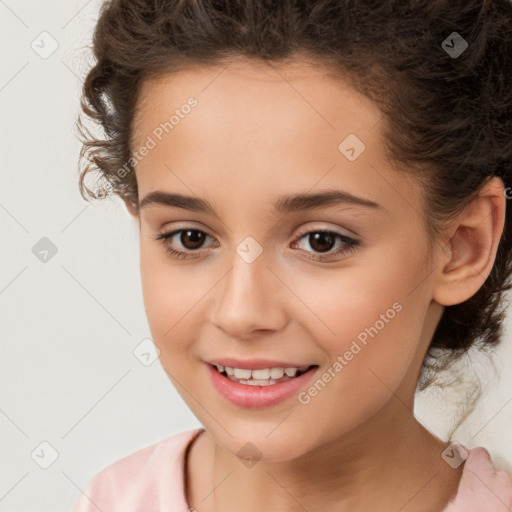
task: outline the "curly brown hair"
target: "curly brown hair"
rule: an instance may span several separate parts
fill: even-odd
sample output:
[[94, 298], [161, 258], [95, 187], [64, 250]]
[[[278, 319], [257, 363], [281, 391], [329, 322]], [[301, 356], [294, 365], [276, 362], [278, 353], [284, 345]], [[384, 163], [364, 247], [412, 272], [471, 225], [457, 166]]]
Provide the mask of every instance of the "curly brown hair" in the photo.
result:
[[[85, 185], [86, 174], [97, 173], [110, 192], [119, 196], [133, 210], [138, 212], [138, 188], [131, 157], [131, 134], [140, 86], [145, 79], [192, 66], [222, 64], [238, 58], [257, 58], [275, 64], [305, 55], [348, 80], [356, 89], [377, 103], [383, 114], [381, 126], [386, 150], [400, 172], [414, 173], [425, 191], [424, 222], [432, 243], [446, 221], [458, 214], [477, 194], [488, 178], [499, 176], [507, 189], [512, 186], [512, 3], [508, 0], [211, 0], [112, 0], [103, 3], [94, 33], [92, 48], [96, 61], [85, 79], [77, 124], [81, 143], [80, 192], [85, 199], [104, 197], [105, 189], [92, 190]], [[504, 292], [511, 288], [512, 211], [507, 207], [505, 226], [491, 273], [477, 293], [463, 303], [446, 307], [434, 334], [422, 370], [445, 367], [473, 347], [483, 348], [499, 344], [504, 316]], [[94, 137], [85, 126], [86, 119], [102, 129], [102, 137]], [[440, 349], [450, 357], [441, 365], [434, 355]], [[432, 380], [424, 379], [419, 389], [424, 389]]]

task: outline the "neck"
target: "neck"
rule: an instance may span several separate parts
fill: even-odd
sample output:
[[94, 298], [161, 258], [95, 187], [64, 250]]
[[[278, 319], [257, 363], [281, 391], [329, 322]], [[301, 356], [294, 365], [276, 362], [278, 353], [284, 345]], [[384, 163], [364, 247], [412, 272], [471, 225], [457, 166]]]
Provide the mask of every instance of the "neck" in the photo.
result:
[[189, 456], [187, 491], [190, 505], [200, 512], [216, 512], [276, 510], [284, 512], [301, 512], [305, 510], [344, 511], [355, 512], [373, 510], [378, 502], [380, 512], [435, 512], [440, 511], [455, 494], [462, 472], [462, 466], [452, 470], [440, 456], [446, 445], [417, 422], [408, 406], [398, 400], [392, 400], [379, 412], [355, 430], [324, 444], [296, 458], [280, 462], [260, 460], [250, 467], [236, 456], [220, 447], [208, 432], [204, 432], [192, 446]]

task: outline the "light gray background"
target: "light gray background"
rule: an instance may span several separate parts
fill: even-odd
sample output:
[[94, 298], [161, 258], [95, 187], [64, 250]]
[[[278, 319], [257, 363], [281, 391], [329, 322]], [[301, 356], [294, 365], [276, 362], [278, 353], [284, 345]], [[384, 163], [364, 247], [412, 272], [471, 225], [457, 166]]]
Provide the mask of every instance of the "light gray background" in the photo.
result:
[[[0, 217], [3, 233], [1, 256], [0, 296], [2, 339], [0, 363], [2, 379], [0, 402], [1, 453], [0, 458], [0, 512], [57, 512], [70, 510], [84, 486], [99, 470], [119, 458], [176, 433], [201, 426], [174, 389], [158, 360], [146, 367], [132, 352], [150, 333], [145, 315], [140, 284], [137, 225], [117, 198], [88, 204], [79, 195], [77, 165], [79, 145], [73, 131], [81, 79], [91, 58], [87, 50], [100, 1], [44, 1], [0, 0], [1, 66], [0, 70], [1, 160]], [[463, 362], [464, 375], [470, 380], [478, 378], [484, 386], [484, 395], [473, 413], [453, 437], [469, 447], [482, 446], [488, 448], [497, 467], [512, 469], [512, 372], [502, 371], [512, 359], [512, 343], [509, 326], [503, 344], [495, 355], [497, 375], [487, 361], [474, 357]], [[417, 398], [416, 413], [423, 423], [445, 440], [456, 416], [456, 400], [464, 395], [464, 386], [441, 395], [433, 389]], [[57, 247], [57, 253], [43, 263], [33, 252], [33, 247], [45, 236]], [[31, 48], [33, 40], [41, 52], [50, 50], [51, 40], [40, 33], [47, 31], [58, 44], [58, 49], [46, 59]], [[51, 460], [52, 448], [40, 444], [47, 441], [59, 456], [46, 470], [40, 465]]]

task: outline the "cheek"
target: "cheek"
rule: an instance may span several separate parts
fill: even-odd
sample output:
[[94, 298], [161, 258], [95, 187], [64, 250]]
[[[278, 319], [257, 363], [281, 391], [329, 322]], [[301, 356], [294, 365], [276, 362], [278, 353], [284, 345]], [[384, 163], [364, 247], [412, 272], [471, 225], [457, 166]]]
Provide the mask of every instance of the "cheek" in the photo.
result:
[[295, 279], [291, 286], [296, 294], [303, 299], [309, 310], [304, 309], [301, 324], [329, 358], [328, 366], [340, 363], [330, 372], [339, 375], [343, 374], [342, 378], [331, 380], [338, 382], [333, 387], [340, 387], [338, 397], [344, 396], [343, 388], [350, 389], [350, 396], [354, 406], [364, 402], [363, 398], [379, 392], [376, 387], [383, 388], [384, 395], [389, 395], [389, 388], [396, 389], [411, 367], [419, 349], [423, 324], [429, 299], [417, 286], [422, 263], [422, 254], [398, 253], [395, 246], [389, 248], [388, 258], [384, 249], [379, 262], [351, 266], [331, 272], [318, 273], [305, 280], [290, 274], [289, 279]]
[[191, 322], [201, 308], [201, 299], [210, 287], [204, 282], [196, 282], [190, 267], [181, 266], [169, 263], [163, 250], [156, 248], [141, 247], [140, 265], [142, 289], [146, 314], [154, 343], [160, 349], [162, 362], [167, 368], [167, 360], [176, 367], [176, 358], [185, 353], [193, 339]]
[[333, 334], [317, 320], [310, 323], [315, 325], [315, 341], [329, 357], [316, 377], [298, 398], [302, 405], [298, 412], [306, 423], [311, 418], [318, 418], [317, 427], [327, 435], [336, 436], [343, 432], [348, 432], [364, 422], [390, 401], [403, 380], [408, 378], [416, 354], [422, 324], [417, 317], [418, 307], [403, 299], [406, 295], [395, 280], [390, 280], [385, 287], [353, 288], [352, 294], [336, 292], [334, 280], [324, 289], [332, 299], [326, 300], [314, 295], [313, 302], [307, 302], [312, 310], [321, 312], [319, 316], [335, 334]]

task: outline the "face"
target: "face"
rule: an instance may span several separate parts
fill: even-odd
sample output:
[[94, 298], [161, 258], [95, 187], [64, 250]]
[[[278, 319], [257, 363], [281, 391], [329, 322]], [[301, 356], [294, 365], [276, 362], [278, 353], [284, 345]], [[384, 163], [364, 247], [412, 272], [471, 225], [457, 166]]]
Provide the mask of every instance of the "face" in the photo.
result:
[[[302, 455], [325, 443], [349, 436], [397, 403], [397, 396], [411, 402], [420, 366], [437, 319], [426, 262], [427, 238], [421, 219], [422, 190], [412, 178], [394, 170], [386, 158], [380, 132], [381, 113], [375, 105], [344, 82], [298, 62], [277, 68], [264, 63], [245, 61], [217, 67], [188, 69], [144, 83], [133, 129], [133, 151], [140, 150], [136, 170], [140, 206], [140, 265], [145, 307], [153, 339], [160, 351], [160, 361], [183, 399], [220, 446], [236, 454], [249, 440], [257, 447], [263, 460], [285, 460]], [[227, 358], [243, 361], [267, 359], [293, 366], [314, 365], [284, 398], [269, 387], [236, 386], [253, 389], [233, 403], [212, 384], [212, 362]], [[178, 200], [164, 194], [178, 194], [208, 203], [212, 210], [200, 209], [193, 201]], [[283, 200], [295, 195], [319, 196], [308, 201]], [[216, 375], [226, 383], [227, 394], [237, 394], [227, 377]], [[253, 404], [250, 400], [257, 395], [275, 398]]]

